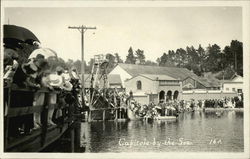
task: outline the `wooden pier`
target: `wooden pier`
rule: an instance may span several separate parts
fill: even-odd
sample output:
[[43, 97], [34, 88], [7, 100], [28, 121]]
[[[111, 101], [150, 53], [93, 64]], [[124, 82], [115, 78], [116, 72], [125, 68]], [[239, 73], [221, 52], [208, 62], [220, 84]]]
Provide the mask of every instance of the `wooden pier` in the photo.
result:
[[[48, 99], [48, 95], [52, 92], [47, 89], [36, 90], [26, 89], [21, 89], [13, 87], [4, 87], [5, 102], [4, 129], [4, 152], [37, 152], [41, 151], [47, 147], [54, 142], [58, 140], [66, 133], [71, 133], [69, 140], [71, 140], [71, 152], [75, 152], [73, 151], [81, 145], [79, 145], [80, 139], [80, 134], [76, 132], [77, 127], [75, 125], [77, 120], [74, 116], [75, 108], [72, 106], [68, 105], [69, 109], [68, 115], [64, 117], [64, 120], [56, 125], [52, 126], [47, 126], [47, 118], [49, 109], [57, 109], [59, 106], [56, 104], [50, 105]], [[14, 121], [18, 117], [22, 117], [26, 115], [32, 114], [35, 113], [41, 113], [41, 128], [37, 129], [33, 131], [29, 134], [24, 135], [24, 134], [16, 136], [11, 136], [10, 128], [14, 125], [11, 125], [10, 120]], [[33, 93], [41, 92], [45, 93], [45, 99], [43, 105], [35, 106], [30, 105], [15, 107], [11, 104], [11, 100], [16, 100], [13, 97], [13, 93], [16, 93], [16, 95], [24, 93], [24, 92], [28, 92]], [[53, 91], [53, 93], [58, 93], [60, 92]], [[59, 107], [62, 109], [62, 106]], [[79, 142], [76, 142], [77, 139]]]

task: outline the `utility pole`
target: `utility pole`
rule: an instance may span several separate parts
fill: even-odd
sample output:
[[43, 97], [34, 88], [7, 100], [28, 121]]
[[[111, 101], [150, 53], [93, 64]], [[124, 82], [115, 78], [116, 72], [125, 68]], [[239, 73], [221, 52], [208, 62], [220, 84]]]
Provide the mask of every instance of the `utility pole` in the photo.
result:
[[85, 73], [84, 68], [84, 33], [89, 29], [96, 29], [96, 27], [87, 27], [83, 25], [81, 26], [70, 26], [67, 28], [71, 29], [75, 29], [79, 30], [79, 31], [81, 34], [81, 57], [82, 61], [81, 68], [82, 80], [81, 78], [82, 86], [82, 102], [86, 101], [84, 99], [85, 92], [84, 79], [84, 71]]

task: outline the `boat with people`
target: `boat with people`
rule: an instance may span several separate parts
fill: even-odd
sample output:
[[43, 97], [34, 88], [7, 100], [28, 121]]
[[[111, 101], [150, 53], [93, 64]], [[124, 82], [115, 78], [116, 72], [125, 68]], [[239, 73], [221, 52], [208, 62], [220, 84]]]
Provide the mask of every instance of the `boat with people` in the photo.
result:
[[133, 99], [128, 99], [130, 100], [128, 103], [128, 119], [131, 120], [140, 120], [142, 119], [147, 121], [152, 120], [176, 120], [178, 116], [179, 112], [176, 103], [169, 101], [165, 103], [161, 103], [158, 105], [153, 104], [155, 103], [151, 103], [147, 105], [142, 105], [136, 101], [131, 97]]

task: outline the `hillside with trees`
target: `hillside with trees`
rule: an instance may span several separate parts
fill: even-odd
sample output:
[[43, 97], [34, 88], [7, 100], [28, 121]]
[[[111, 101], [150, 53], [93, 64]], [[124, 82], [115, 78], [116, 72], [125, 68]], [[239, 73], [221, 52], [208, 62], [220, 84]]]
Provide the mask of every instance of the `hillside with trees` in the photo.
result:
[[140, 61], [136, 64], [154, 65], [172, 67], [183, 67], [188, 69], [192, 71], [199, 76], [203, 76], [207, 73], [213, 73], [219, 79], [223, 78], [228, 79], [233, 76], [232, 75], [236, 73], [239, 75], [243, 76], [243, 46], [242, 42], [236, 40], [232, 40], [229, 46], [225, 46], [223, 50], [219, 45], [215, 44], [203, 48], [200, 44], [198, 48], [194, 48], [194, 46], [188, 46], [184, 49], [180, 48], [175, 51], [173, 50], [169, 50], [163, 53], [161, 57], [157, 58], [156, 63], [152, 61], [148, 60], [145, 61], [144, 51], [139, 49], [134, 53], [132, 47], [129, 48], [128, 53], [125, 63], [133, 64], [137, 63], [134, 61]]
[[[122, 63], [144, 65], [174, 67], [183, 67], [188, 69], [192, 71], [199, 76], [203, 76], [203, 77], [207, 74], [212, 74], [218, 79], [229, 79], [236, 73], [239, 75], [243, 76], [243, 43], [236, 40], [232, 40], [231, 43], [223, 48], [216, 44], [210, 45], [204, 47], [200, 45], [196, 48], [193, 46], [188, 46], [185, 48], [179, 48], [175, 50], [170, 50], [163, 52], [161, 56], [156, 59], [156, 61], [153, 61], [146, 58], [144, 50], [140, 49], [134, 49], [130, 46], [125, 60], [121, 59], [119, 53], [104, 53], [106, 61], [109, 61], [108, 72], [109, 72], [115, 67], [117, 63]], [[75, 66], [80, 73], [81, 67], [81, 61], [79, 60], [74, 61], [70, 59], [66, 61], [59, 57], [55, 62], [52, 67], [60, 66], [66, 69]], [[27, 52], [31, 53], [30, 52], [36, 48], [30, 48], [24, 45], [23, 48], [19, 50], [19, 56], [21, 53], [24, 57], [20, 57], [20, 60], [27, 59], [28, 55]], [[85, 67], [85, 72], [90, 73], [95, 60], [91, 57], [90, 61], [84, 63]]]
[[[232, 40], [231, 43], [223, 48], [216, 44], [210, 45], [204, 47], [200, 45], [196, 48], [193, 46], [188, 46], [185, 48], [179, 48], [175, 50], [169, 50], [165, 52], [159, 57], [154, 61], [146, 59], [144, 51], [145, 50], [139, 49], [134, 50], [132, 47], [129, 47], [127, 55], [124, 63], [130, 64], [149, 65], [154, 66], [179, 67], [183, 67], [188, 69], [192, 71], [199, 76], [203, 76], [208, 73], [213, 74], [216, 78], [221, 79], [228, 79], [232, 77], [236, 73], [239, 75], [243, 76], [243, 46], [242, 42], [236, 40]], [[108, 52], [105, 57], [109, 61], [108, 72], [112, 70], [116, 65], [118, 63], [123, 63], [119, 53], [112, 54]], [[81, 66], [81, 62], [79, 61], [68, 60], [63, 67], [69, 67], [74, 65], [80, 71]], [[85, 71], [89, 73], [93, 65], [94, 60], [92, 58], [87, 64], [85, 61]]]

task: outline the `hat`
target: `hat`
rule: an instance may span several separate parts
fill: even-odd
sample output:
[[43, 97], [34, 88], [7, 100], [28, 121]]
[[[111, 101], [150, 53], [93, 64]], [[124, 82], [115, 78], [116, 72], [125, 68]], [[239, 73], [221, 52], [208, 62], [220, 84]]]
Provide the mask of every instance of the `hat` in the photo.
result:
[[30, 76], [34, 78], [36, 78], [38, 74], [37, 73], [38, 68], [37, 67], [33, 62], [34, 61], [31, 61], [25, 64], [23, 64], [23, 67], [22, 67], [25, 73]]
[[13, 64], [13, 58], [12, 60], [11, 56], [5, 54], [4, 57], [4, 66], [11, 65]]
[[36, 63], [31, 63], [29, 64], [30, 68], [34, 71], [37, 71], [38, 69], [38, 67], [34, 64]]
[[63, 83], [63, 81], [62, 77], [56, 74], [50, 74], [49, 77], [50, 85], [53, 86], [57, 87], [61, 87]]
[[33, 71], [37, 71], [38, 69], [38, 68], [34, 62], [34, 60], [30, 60], [29, 62], [24, 64], [24, 67], [25, 65], [27, 69], [28, 67]]
[[73, 87], [73, 85], [68, 81], [66, 81], [64, 85], [64, 90], [69, 91], [71, 91]]
[[62, 75], [65, 81], [70, 81], [70, 77], [71, 78], [69, 74], [67, 73], [65, 73]]
[[4, 48], [4, 55], [8, 55], [9, 56], [13, 59], [18, 59], [19, 56], [17, 51], [14, 50], [9, 48]]

